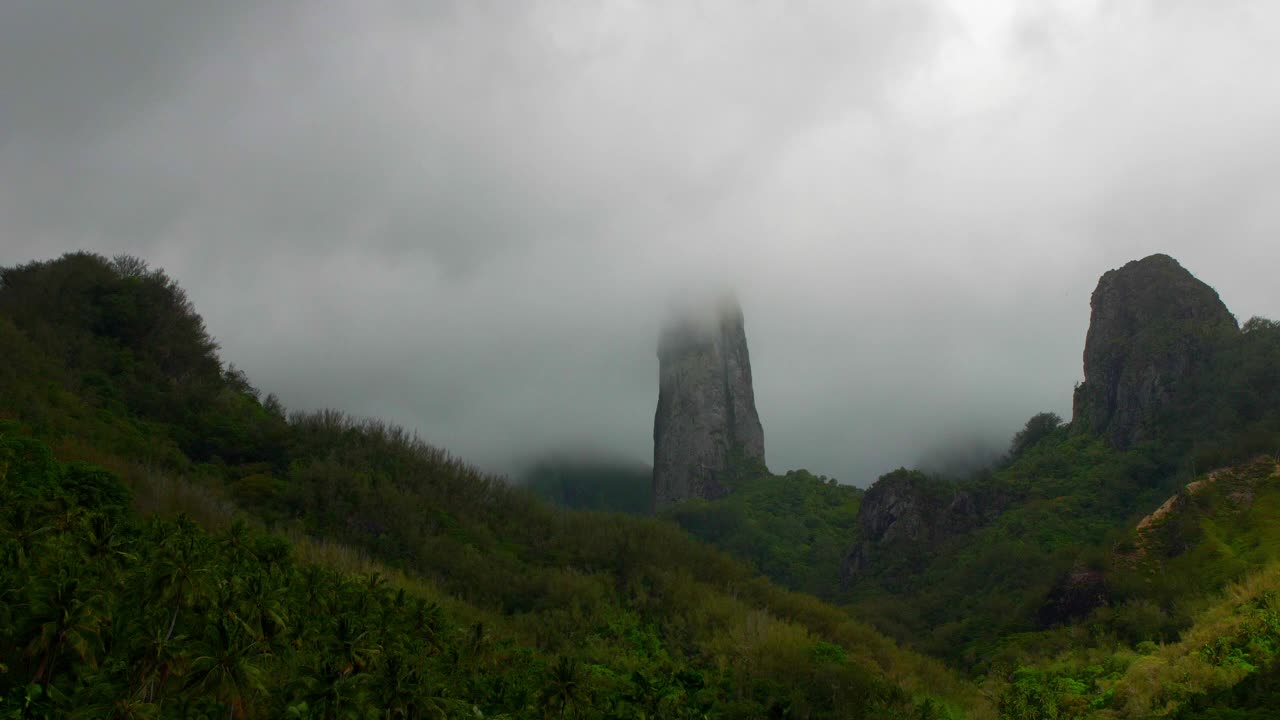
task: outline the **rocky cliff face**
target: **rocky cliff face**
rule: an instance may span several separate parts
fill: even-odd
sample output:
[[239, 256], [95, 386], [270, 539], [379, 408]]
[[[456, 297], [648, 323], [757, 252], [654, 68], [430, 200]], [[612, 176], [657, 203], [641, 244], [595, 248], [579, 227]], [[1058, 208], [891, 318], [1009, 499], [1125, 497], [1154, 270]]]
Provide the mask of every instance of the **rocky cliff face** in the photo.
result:
[[842, 583], [847, 586], [866, 571], [874, 556], [887, 551], [906, 559], [927, 555], [940, 542], [951, 536], [972, 530], [984, 522], [986, 515], [998, 509], [991, 498], [977, 498], [969, 491], [917, 471], [899, 470], [881, 477], [864, 495], [858, 514], [858, 539], [846, 555], [841, 570]]
[[736, 301], [724, 300], [708, 311], [686, 313], [669, 323], [662, 334], [658, 348], [660, 389], [654, 429], [653, 495], [655, 510], [689, 498], [713, 499], [727, 494], [726, 474], [736, 461], [764, 461], [764, 443], [762, 427], [755, 407], [750, 364], [742, 312]]
[[1166, 255], [1154, 255], [1103, 274], [1091, 298], [1091, 319], [1084, 351], [1084, 381], [1075, 392], [1072, 427], [1077, 430], [1097, 433], [1121, 449], [1150, 438], [1154, 416], [1178, 400], [1179, 386], [1208, 362], [1216, 348], [1237, 329], [1236, 321], [1214, 291]]

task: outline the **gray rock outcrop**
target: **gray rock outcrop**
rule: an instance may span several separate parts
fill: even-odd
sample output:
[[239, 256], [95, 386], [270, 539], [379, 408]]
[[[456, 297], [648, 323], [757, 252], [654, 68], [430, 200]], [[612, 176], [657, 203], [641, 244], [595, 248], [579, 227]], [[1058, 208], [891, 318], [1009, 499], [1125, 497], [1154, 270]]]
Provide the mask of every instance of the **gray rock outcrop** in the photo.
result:
[[755, 406], [751, 370], [742, 311], [735, 300], [725, 299], [706, 310], [683, 313], [664, 328], [659, 343], [659, 396], [654, 427], [653, 501], [656, 510], [690, 498], [714, 499], [728, 494], [727, 476], [736, 462], [765, 461], [763, 431]]
[[1179, 399], [1180, 384], [1207, 364], [1213, 353], [1237, 328], [1236, 321], [1213, 289], [1190, 274], [1172, 258], [1158, 253], [1103, 274], [1091, 298], [1091, 318], [1084, 351], [1084, 381], [1075, 391], [1072, 430], [1097, 433], [1120, 450], [1150, 438], [1156, 416]]
[[972, 530], [983, 522], [985, 505], [995, 505], [991, 498], [978, 498], [952, 484], [915, 471], [900, 469], [879, 478], [864, 494], [858, 513], [858, 538], [845, 556], [841, 570], [841, 581], [846, 587], [866, 571], [876, 556], [887, 551], [900, 558], [922, 557], [934, 550], [936, 545], [951, 536]]

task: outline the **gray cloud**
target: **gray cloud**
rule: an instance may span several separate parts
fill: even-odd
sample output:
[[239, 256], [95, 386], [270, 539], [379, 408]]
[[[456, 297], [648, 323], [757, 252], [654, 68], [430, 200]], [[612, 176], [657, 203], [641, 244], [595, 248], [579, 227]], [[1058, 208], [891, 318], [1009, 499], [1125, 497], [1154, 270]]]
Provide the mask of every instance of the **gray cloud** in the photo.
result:
[[1028, 416], [1046, 409], [1069, 415], [1093, 284], [1100, 272], [1151, 252], [1168, 251], [1217, 289], [1237, 314], [1272, 314], [1280, 221], [1280, 91], [1270, 79], [1280, 12], [1272, 3], [1000, 2], [494, 2], [205, 3], [16, 1], [0, 6], [0, 256], [5, 265], [77, 249], [138, 254], [165, 268], [186, 286], [230, 359], [292, 407], [334, 406], [400, 421], [467, 458], [501, 470], [543, 449], [573, 446], [646, 458], [656, 392], [655, 334], [668, 297], [682, 288], [736, 286], [746, 311], [761, 414], [774, 469], [804, 466], [859, 484], [959, 437], [1004, 442]]

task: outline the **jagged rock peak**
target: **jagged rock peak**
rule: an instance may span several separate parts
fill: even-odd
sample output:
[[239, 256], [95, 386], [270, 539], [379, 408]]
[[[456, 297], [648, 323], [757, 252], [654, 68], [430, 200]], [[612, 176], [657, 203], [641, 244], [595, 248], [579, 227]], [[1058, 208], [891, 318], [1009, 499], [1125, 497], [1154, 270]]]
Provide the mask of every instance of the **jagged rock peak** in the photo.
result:
[[658, 345], [659, 371], [659, 398], [655, 417], [653, 495], [655, 510], [691, 498], [715, 499], [728, 493], [726, 474], [735, 462], [764, 461], [764, 437], [755, 404], [743, 313], [735, 297], [726, 294], [713, 301], [691, 304], [674, 313], [663, 328]]
[[1236, 321], [1213, 289], [1199, 280], [1168, 255], [1156, 254], [1103, 274], [1091, 298], [1091, 318], [1084, 351], [1084, 382], [1075, 390], [1072, 429], [1100, 434], [1119, 449], [1150, 438], [1156, 416], [1179, 399], [1179, 384], [1200, 369], [1229, 335], [1238, 330]]

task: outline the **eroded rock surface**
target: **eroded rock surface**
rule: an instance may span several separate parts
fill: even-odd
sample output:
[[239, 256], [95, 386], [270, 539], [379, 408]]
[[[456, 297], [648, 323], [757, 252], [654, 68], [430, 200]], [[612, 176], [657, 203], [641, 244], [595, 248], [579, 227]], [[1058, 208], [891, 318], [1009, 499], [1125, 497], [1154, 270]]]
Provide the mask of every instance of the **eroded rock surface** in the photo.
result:
[[684, 313], [665, 326], [659, 345], [659, 399], [655, 417], [653, 494], [655, 510], [691, 498], [715, 499], [729, 492], [726, 476], [735, 462], [765, 461], [763, 430], [755, 406], [750, 363], [742, 312], [736, 301], [725, 299], [706, 310]]
[[1084, 351], [1084, 381], [1075, 392], [1072, 425], [1075, 430], [1098, 433], [1120, 450], [1149, 438], [1157, 414], [1177, 401], [1181, 383], [1207, 364], [1213, 353], [1237, 328], [1236, 321], [1214, 290], [1184, 269], [1171, 256], [1156, 254], [1103, 274], [1091, 298], [1091, 318]]
[[928, 555], [940, 541], [980, 526], [985, 520], [984, 506], [991, 504], [987, 498], [977, 498], [969, 491], [919, 472], [902, 469], [883, 476], [867, 490], [860, 506], [858, 517], [858, 539], [847, 553], [841, 568], [841, 581], [846, 587], [865, 572], [876, 555], [888, 551], [904, 558]]

